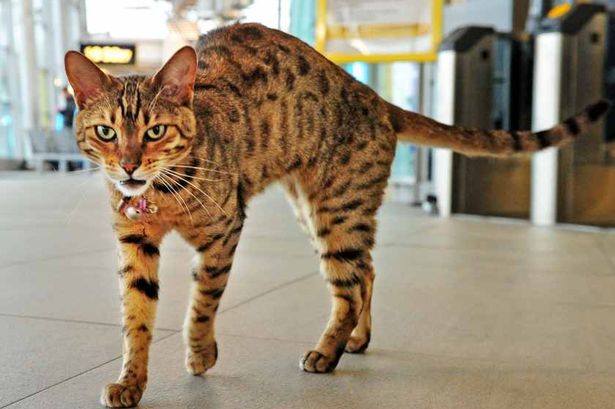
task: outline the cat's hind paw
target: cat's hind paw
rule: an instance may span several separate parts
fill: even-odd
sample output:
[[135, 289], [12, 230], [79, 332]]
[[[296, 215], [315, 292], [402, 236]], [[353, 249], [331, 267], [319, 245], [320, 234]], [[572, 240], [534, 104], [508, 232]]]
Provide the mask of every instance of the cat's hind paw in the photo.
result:
[[135, 407], [139, 402], [143, 393], [143, 388], [137, 385], [125, 385], [117, 383], [111, 383], [104, 388], [101, 394], [100, 401], [103, 406], [114, 408], [122, 408]]
[[217, 343], [213, 341], [213, 343], [198, 351], [197, 353], [187, 349], [185, 362], [186, 370], [191, 374], [197, 376], [202, 374], [215, 365], [218, 355]]

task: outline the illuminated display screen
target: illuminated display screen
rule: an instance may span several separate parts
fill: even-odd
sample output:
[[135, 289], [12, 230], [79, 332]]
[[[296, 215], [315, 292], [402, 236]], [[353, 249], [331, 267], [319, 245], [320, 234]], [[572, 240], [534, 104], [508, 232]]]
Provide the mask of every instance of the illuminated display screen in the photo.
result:
[[81, 43], [81, 52], [92, 61], [98, 64], [121, 65], [127, 65], [134, 64], [136, 59], [136, 48], [134, 44], [111, 44], [107, 43], [103, 44], [87, 43]]

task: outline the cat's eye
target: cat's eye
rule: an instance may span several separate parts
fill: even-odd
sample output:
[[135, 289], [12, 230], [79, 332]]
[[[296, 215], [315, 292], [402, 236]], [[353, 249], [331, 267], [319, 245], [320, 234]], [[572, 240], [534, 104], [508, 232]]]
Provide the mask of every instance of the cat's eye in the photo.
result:
[[146, 131], [145, 138], [146, 140], [150, 141], [154, 141], [158, 140], [164, 136], [166, 132], [166, 126], [164, 125], [155, 125]]
[[95, 127], [95, 131], [98, 137], [102, 140], [107, 142], [111, 141], [115, 139], [117, 135], [115, 130], [113, 128], [103, 125], [99, 125]]

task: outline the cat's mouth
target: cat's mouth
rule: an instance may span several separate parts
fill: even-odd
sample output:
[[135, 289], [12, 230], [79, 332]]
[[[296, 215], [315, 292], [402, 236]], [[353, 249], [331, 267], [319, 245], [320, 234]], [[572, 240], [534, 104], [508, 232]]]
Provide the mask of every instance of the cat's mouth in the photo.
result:
[[145, 180], [143, 180], [131, 178], [130, 179], [124, 180], [119, 182], [121, 185], [130, 188], [137, 188], [145, 185], [148, 182]]
[[137, 196], [145, 192], [149, 186], [149, 180], [136, 179], [131, 177], [131, 178], [116, 182], [116, 185], [120, 192], [126, 196]]

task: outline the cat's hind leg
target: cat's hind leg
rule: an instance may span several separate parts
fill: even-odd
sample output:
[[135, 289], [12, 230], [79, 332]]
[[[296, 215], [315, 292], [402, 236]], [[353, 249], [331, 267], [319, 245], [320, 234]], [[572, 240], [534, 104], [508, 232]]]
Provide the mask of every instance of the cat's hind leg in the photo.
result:
[[371, 258], [371, 256], [369, 262], [367, 261], [364, 271], [362, 287], [362, 293], [363, 307], [357, 325], [351, 335], [345, 348], [345, 352], [358, 354], [365, 352], [371, 339], [371, 302], [373, 290], [373, 284], [375, 276]]
[[316, 248], [315, 235], [312, 230], [309, 204], [304, 196], [304, 195], [298, 180], [293, 176], [288, 176], [279, 183], [285, 188], [287, 199], [301, 228], [308, 236], [314, 248]]
[[301, 361], [301, 368], [306, 371], [320, 373], [333, 371], [344, 351], [353, 352], [363, 352], [367, 347], [371, 334], [371, 317], [370, 309], [374, 272], [371, 255], [376, 229], [375, 214], [381, 203], [384, 189], [388, 175], [388, 169], [383, 167], [382, 175], [373, 175], [365, 178], [359, 177], [349, 180], [341, 176], [330, 182], [324, 182], [326, 188], [318, 187], [307, 192], [310, 198], [312, 222], [316, 231], [316, 241], [321, 260], [320, 265], [322, 274], [326, 280], [332, 297], [332, 308], [329, 322], [314, 350], [307, 352]]

